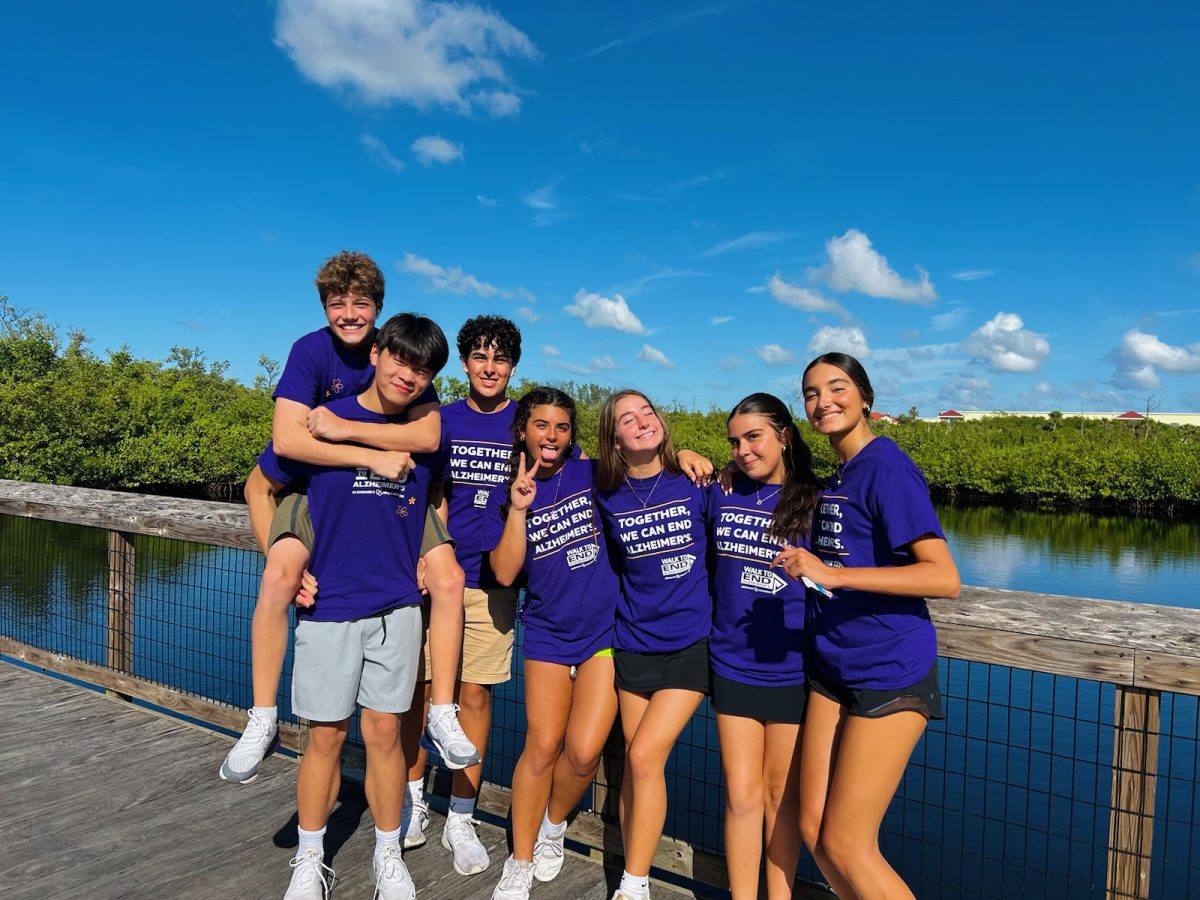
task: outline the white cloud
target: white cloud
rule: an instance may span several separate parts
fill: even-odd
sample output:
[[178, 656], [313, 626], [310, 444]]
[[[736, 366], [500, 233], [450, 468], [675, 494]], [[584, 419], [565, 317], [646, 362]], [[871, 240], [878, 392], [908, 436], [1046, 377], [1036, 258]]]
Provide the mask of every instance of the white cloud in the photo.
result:
[[431, 167], [435, 163], [446, 164], [463, 158], [464, 152], [462, 145], [448, 140], [438, 135], [425, 135], [415, 140], [410, 149], [424, 167]]
[[404, 162], [395, 156], [381, 139], [369, 134], [362, 134], [358, 139], [367, 152], [372, 161], [381, 168], [397, 173], [402, 172], [406, 167]]
[[593, 57], [618, 47], [639, 42], [656, 35], [675, 30], [685, 25], [695, 18], [713, 15], [722, 12], [729, 7], [729, 3], [718, 3], [707, 7], [670, 14], [648, 20], [629, 26], [624, 35], [593, 48], [568, 61], [575, 62]]
[[887, 259], [875, 250], [868, 235], [856, 229], [849, 229], [843, 236], [829, 239], [826, 243], [827, 262], [821, 267], [808, 270], [809, 278], [825, 283], [836, 292], [855, 292], [874, 297], [893, 299], [906, 302], [927, 303], [936, 299], [937, 295], [927, 271], [917, 266], [919, 281], [905, 280], [889, 266]]
[[719, 363], [721, 369], [726, 370], [732, 370], [741, 368], [747, 365], [746, 361], [731, 355], [726, 355]]
[[470, 100], [484, 109], [494, 117], [499, 118], [514, 115], [520, 110], [521, 100], [518, 95], [508, 90], [479, 91], [470, 96]]
[[654, 272], [643, 275], [624, 283], [613, 289], [627, 296], [634, 296], [661, 282], [671, 280], [708, 277], [706, 272], [687, 269], [676, 269], [669, 267], [656, 267]]
[[557, 194], [558, 180], [555, 179], [538, 188], [524, 194], [520, 199], [524, 204], [534, 211], [533, 223], [539, 227], [550, 225], [573, 216], [572, 212], [561, 209], [561, 203]]
[[855, 326], [847, 327], [835, 327], [825, 326], [815, 332], [809, 342], [807, 349], [809, 353], [815, 356], [828, 352], [843, 352], [860, 359], [867, 359], [872, 354], [866, 338], [860, 327]]
[[1158, 389], [1161, 385], [1158, 369], [1177, 374], [1200, 372], [1200, 342], [1186, 347], [1168, 345], [1155, 335], [1143, 332], [1135, 328], [1126, 332], [1115, 354], [1119, 360], [1121, 377], [1141, 389]]
[[984, 279], [997, 274], [997, 270], [977, 269], [969, 269], [951, 273], [949, 277], [955, 280], [969, 282]]
[[446, 268], [426, 259], [407, 252], [404, 259], [398, 264], [402, 271], [421, 276], [428, 280], [430, 288], [435, 291], [454, 293], [460, 295], [472, 293], [484, 298], [489, 298], [499, 293], [499, 289], [493, 285], [480, 281], [472, 275], [466, 274], [460, 267]]
[[781, 243], [789, 238], [788, 234], [780, 232], [759, 231], [745, 234], [738, 237], [722, 241], [699, 254], [702, 257], [711, 257], [734, 251]]
[[574, 302], [564, 308], [565, 312], [579, 318], [589, 327], [602, 327], [632, 334], [643, 334], [646, 328], [632, 311], [623, 297], [618, 293], [609, 298], [581, 289], [574, 296]]
[[540, 320], [541, 316], [537, 311], [527, 306], [517, 307], [515, 312], [518, 317], [524, 321], [534, 323]]
[[936, 314], [932, 316], [932, 327], [937, 331], [949, 331], [959, 327], [966, 321], [968, 310], [966, 306], [959, 305], [954, 307], [950, 310], [944, 313]]
[[993, 371], [1005, 373], [1019, 372], [1024, 373], [1036, 371], [1049, 358], [1050, 346], [1044, 337], [1024, 328], [1022, 319], [1017, 314], [1000, 312], [962, 341], [961, 348], [964, 353], [987, 364]]
[[561, 357], [561, 352], [557, 347], [552, 345], [543, 345], [542, 350], [543, 354], [548, 357]]
[[648, 344], [644, 344], [637, 356], [638, 359], [647, 362], [666, 368], [674, 368], [675, 364], [660, 350]]
[[608, 354], [598, 357], [593, 357], [590, 362], [591, 369], [599, 371], [618, 369], [622, 367]]
[[760, 346], [755, 349], [755, 352], [763, 362], [769, 365], [780, 365], [796, 363], [797, 359], [794, 353], [778, 344], [773, 343]]
[[431, 0], [280, 0], [275, 23], [275, 40], [306, 78], [326, 88], [346, 91], [367, 104], [408, 103], [419, 108], [442, 107], [466, 114], [476, 107], [492, 115], [512, 115], [519, 109], [520, 99], [513, 93], [504, 60], [536, 58], [539, 52], [527, 36], [494, 11], [471, 2], [454, 3]]
[[953, 407], [962, 407], [966, 409], [983, 409], [990, 408], [991, 400], [991, 383], [986, 379], [963, 374], [955, 374], [948, 379], [939, 393], [939, 400], [947, 402]]
[[481, 281], [458, 266], [447, 268], [411, 253], [406, 253], [404, 259], [397, 264], [402, 271], [427, 279], [429, 289], [435, 292], [445, 292], [460, 295], [471, 293], [483, 298], [498, 296], [507, 299], [523, 300], [528, 303], [536, 302], [536, 298], [522, 286], [512, 290], [501, 289], [492, 284]]
[[482, 194], [477, 194], [476, 197], [478, 203], [482, 206], [488, 208], [496, 207], [498, 202], [495, 198], [492, 198]]
[[714, 316], [710, 317], [710, 325], [714, 327], [726, 324], [734, 320], [735, 317], [731, 316], [725, 316]]
[[776, 272], [766, 281], [766, 290], [777, 300], [786, 305], [810, 312], [829, 312], [838, 314], [845, 318], [849, 317], [848, 311], [835, 301], [825, 297], [817, 291], [788, 283]]

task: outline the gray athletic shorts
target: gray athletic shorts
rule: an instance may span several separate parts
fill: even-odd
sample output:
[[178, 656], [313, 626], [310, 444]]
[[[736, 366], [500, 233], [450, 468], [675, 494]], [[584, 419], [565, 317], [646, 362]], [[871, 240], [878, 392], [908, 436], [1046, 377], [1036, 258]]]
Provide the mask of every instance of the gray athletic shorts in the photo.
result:
[[345, 622], [323, 622], [302, 618], [296, 624], [292, 692], [293, 712], [299, 717], [320, 722], [339, 722], [353, 714], [356, 702], [363, 707], [379, 712], [402, 713], [409, 709], [416, 680], [423, 635], [420, 605], [409, 605], [383, 614]]

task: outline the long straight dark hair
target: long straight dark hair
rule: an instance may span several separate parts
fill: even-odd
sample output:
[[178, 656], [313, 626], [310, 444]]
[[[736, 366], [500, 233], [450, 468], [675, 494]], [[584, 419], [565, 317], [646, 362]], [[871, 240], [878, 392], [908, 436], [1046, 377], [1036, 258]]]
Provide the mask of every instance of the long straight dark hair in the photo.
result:
[[767, 535], [779, 541], [793, 542], [809, 533], [817, 502], [819, 482], [812, 468], [812, 455], [807, 445], [802, 439], [788, 407], [778, 398], [768, 393], [758, 392], [747, 396], [736, 404], [727, 417], [727, 425], [736, 415], [753, 414], [765, 417], [784, 446], [783, 458], [785, 474], [778, 501]]

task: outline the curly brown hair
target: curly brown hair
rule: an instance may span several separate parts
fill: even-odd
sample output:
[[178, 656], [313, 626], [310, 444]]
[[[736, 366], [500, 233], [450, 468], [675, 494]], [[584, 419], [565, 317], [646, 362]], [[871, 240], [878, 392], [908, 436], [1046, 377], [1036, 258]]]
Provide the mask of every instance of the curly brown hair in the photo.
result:
[[326, 260], [319, 270], [314, 281], [323, 307], [330, 297], [350, 293], [360, 294], [369, 298], [375, 303], [377, 311], [382, 309], [385, 289], [384, 275], [372, 258], [366, 254], [352, 251], [342, 251]]

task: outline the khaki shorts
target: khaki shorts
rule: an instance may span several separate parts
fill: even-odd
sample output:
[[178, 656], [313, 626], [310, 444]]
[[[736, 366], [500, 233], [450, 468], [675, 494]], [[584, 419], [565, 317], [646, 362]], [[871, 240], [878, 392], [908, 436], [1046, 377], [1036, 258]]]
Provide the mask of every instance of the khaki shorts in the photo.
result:
[[[511, 677], [511, 665], [514, 642], [513, 628], [517, 599], [516, 588], [500, 588], [488, 589], [466, 588], [464, 598], [464, 632], [458, 680], [471, 684], [489, 685], [507, 682]], [[418, 668], [418, 681], [429, 681], [431, 665], [427, 627], [421, 664]], [[428, 603], [423, 607], [428, 625]]]
[[[270, 528], [268, 542], [268, 548], [282, 537], [293, 537], [300, 540], [311, 556], [314, 539], [312, 523], [306, 493], [293, 491], [286, 492], [280, 497]], [[427, 506], [420, 556], [424, 556], [429, 551], [445, 543], [453, 542], [444, 524], [432, 506]]]

